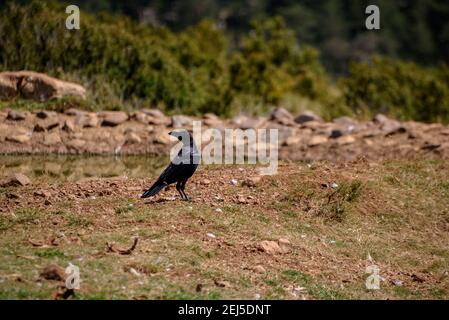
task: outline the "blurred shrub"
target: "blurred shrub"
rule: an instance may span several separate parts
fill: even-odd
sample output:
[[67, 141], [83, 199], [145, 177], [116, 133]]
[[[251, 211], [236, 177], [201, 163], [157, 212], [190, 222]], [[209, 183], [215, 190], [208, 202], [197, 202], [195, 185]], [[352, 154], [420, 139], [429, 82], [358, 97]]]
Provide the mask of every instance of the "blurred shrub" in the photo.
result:
[[56, 2], [35, 0], [23, 7], [11, 1], [0, 13], [0, 70], [18, 70], [25, 69], [43, 72], [62, 79], [82, 83], [88, 90], [88, 100], [84, 102], [68, 99], [58, 103], [50, 103], [47, 107], [58, 110], [76, 104], [80, 107], [95, 110], [106, 109], [115, 110], [157, 106], [170, 113], [202, 114], [209, 111], [225, 117], [237, 112], [252, 114], [268, 111], [271, 105], [282, 105], [295, 112], [312, 109], [327, 119], [354, 113], [367, 116], [382, 112], [404, 119], [449, 122], [449, 67], [426, 68], [410, 63], [375, 57], [371, 62], [353, 64], [348, 75], [340, 81], [340, 87], [334, 86], [320, 63], [319, 51], [309, 47], [299, 47], [293, 32], [288, 29], [281, 17], [252, 21], [252, 31], [238, 39], [233, 47], [223, 31], [217, 28], [213, 22], [206, 20], [179, 33], [175, 33], [165, 28], [140, 25], [127, 18], [102, 14], [94, 16], [86, 13], [81, 14], [81, 29], [70, 31], [65, 28], [66, 8]]
[[349, 74], [341, 83], [346, 102], [356, 113], [386, 113], [404, 120], [417, 120], [431, 122], [437, 121], [444, 122], [449, 122], [449, 68], [445, 66], [438, 68], [425, 68], [409, 62], [404, 62], [382, 57], [375, 57], [369, 62], [352, 64]]
[[101, 14], [97, 16], [81, 13], [81, 29], [70, 31], [64, 28], [66, 19], [65, 8], [51, 1], [34, 1], [26, 7], [11, 3], [0, 14], [0, 68], [4, 70], [15, 70], [26, 69], [44, 72], [63, 79], [80, 82], [88, 88], [91, 109], [118, 109], [128, 106], [137, 107], [152, 105], [162, 106], [168, 111], [192, 114], [211, 112], [221, 115], [233, 114], [234, 101], [243, 101], [242, 96], [265, 104], [278, 102], [285, 94], [290, 92], [316, 100], [326, 93], [327, 79], [319, 61], [318, 53], [311, 48], [299, 49], [294, 35], [279, 18], [254, 23], [254, 31], [242, 39], [242, 47], [235, 49], [231, 48], [223, 31], [216, 28], [212, 21], [205, 21], [176, 34], [165, 28], [139, 25], [124, 17], [115, 17]]

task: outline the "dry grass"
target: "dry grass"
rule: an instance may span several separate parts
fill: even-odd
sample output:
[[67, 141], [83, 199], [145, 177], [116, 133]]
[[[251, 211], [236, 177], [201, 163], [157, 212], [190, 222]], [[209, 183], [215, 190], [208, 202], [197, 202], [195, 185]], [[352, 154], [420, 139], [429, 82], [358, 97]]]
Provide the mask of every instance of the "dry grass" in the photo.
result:
[[[106, 178], [77, 182], [40, 182], [37, 186], [3, 190], [0, 194], [0, 246], [0, 297], [10, 299], [50, 299], [58, 283], [38, 279], [40, 271], [51, 262], [65, 267], [70, 261], [80, 268], [82, 283], [75, 297], [81, 299], [216, 299], [224, 298], [303, 299], [448, 299], [449, 235], [449, 164], [441, 161], [404, 161], [371, 163], [361, 162], [342, 165], [323, 163], [281, 165], [278, 176], [266, 177], [253, 188], [228, 183], [233, 177], [240, 181], [258, 172], [253, 167], [203, 167], [187, 186], [194, 202], [164, 201], [164, 197], [177, 194], [172, 188], [157, 199], [143, 202], [136, 197], [150, 181], [136, 178]], [[284, 237], [290, 241], [290, 253], [268, 254], [257, 249], [262, 240], [276, 240]], [[383, 279], [380, 290], [365, 289], [366, 267], [372, 264], [378, 265]], [[134, 236], [139, 236], [139, 243], [131, 255], [120, 255], [106, 252], [106, 242], [115, 242], [122, 247], [130, 247]], [[32, 246], [28, 239], [44, 241], [51, 237], [57, 238], [55, 245], [45, 248]], [[45, 205], [43, 199], [33, 195], [36, 188], [50, 191], [49, 204]], [[20, 199], [8, 199], [11, 193], [19, 194]], [[254, 272], [255, 266], [262, 266], [265, 272]], [[216, 213], [215, 208], [221, 208], [223, 213]], [[392, 283], [402, 281], [401, 287]]]

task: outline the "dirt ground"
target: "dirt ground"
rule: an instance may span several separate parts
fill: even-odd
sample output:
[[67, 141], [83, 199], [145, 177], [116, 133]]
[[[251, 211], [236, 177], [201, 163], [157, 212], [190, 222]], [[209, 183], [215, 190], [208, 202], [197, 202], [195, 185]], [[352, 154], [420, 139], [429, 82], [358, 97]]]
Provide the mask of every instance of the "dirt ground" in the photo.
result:
[[[139, 195], [157, 175], [145, 179], [120, 177], [83, 179], [79, 181], [50, 181], [44, 176], [32, 180], [31, 186], [0, 188], [0, 299], [49, 299], [67, 297], [78, 299], [316, 299], [449, 299], [449, 163], [444, 160], [396, 160], [372, 162], [360, 160], [342, 163], [316, 162], [283, 162], [276, 176], [258, 176], [258, 168], [251, 166], [202, 166], [188, 184], [186, 190], [193, 202], [182, 202], [174, 187], [164, 191], [154, 199], [140, 200]], [[60, 293], [64, 281], [52, 280], [43, 270], [51, 264], [66, 268], [69, 262], [79, 267], [81, 280], [80, 289], [66, 295]], [[379, 268], [380, 290], [366, 289], [367, 267], [374, 265]], [[136, 236], [138, 240], [135, 249], [130, 248]]]

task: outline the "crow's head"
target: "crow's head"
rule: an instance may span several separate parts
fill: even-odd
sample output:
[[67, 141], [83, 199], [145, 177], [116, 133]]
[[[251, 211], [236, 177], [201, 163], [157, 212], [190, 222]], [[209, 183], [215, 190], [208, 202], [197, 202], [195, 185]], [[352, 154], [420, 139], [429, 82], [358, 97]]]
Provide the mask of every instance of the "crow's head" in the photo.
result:
[[169, 136], [170, 135], [176, 138], [180, 141], [185, 142], [190, 142], [192, 138], [192, 136], [190, 132], [186, 130], [177, 130], [169, 132]]

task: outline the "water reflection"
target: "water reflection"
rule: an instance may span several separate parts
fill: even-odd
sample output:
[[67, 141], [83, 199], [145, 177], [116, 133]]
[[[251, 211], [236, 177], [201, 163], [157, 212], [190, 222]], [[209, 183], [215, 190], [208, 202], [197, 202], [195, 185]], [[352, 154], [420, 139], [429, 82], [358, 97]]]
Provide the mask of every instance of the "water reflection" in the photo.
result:
[[21, 155], [9, 156], [0, 156], [0, 178], [8, 176], [14, 173], [22, 173], [33, 179], [38, 179], [68, 181], [77, 181], [88, 178], [97, 177], [118, 177], [122, 176], [135, 177], [143, 177], [154, 176], [161, 172], [168, 162], [168, 158], [164, 157], [138, 156], [128, 156], [119, 158], [103, 156], [68, 156], [44, 155], [40, 156], [30, 155]]

